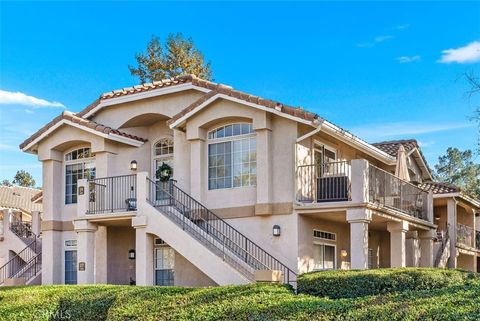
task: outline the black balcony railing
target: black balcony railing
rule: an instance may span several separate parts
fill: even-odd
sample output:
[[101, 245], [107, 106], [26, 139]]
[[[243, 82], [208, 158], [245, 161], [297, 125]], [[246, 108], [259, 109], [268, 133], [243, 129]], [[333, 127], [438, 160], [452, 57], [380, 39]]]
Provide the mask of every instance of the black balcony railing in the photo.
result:
[[428, 220], [428, 193], [414, 185], [397, 177], [390, 173], [370, 164], [369, 167], [369, 201], [387, 207], [397, 210], [417, 218]]
[[476, 236], [475, 241], [476, 239], [476, 249], [480, 251], [480, 231], [475, 231]]
[[472, 248], [476, 248], [475, 239], [475, 230], [471, 227], [467, 226], [463, 224], [457, 223], [456, 232], [456, 241], [458, 245], [462, 245], [466, 247]]
[[23, 239], [30, 239], [35, 238], [35, 234], [32, 231], [32, 227], [31, 222], [19, 221], [15, 221], [10, 224], [10, 230], [19, 237]]
[[155, 182], [147, 178], [147, 201], [168, 217], [174, 222], [207, 247], [214, 253], [222, 258], [250, 280], [253, 280], [253, 271], [258, 270], [277, 270], [282, 272], [283, 278], [283, 282], [288, 284], [294, 282], [296, 274], [286, 266], [259, 246], [193, 198], [178, 187], [174, 181], [164, 182]]
[[88, 181], [88, 192], [89, 202], [87, 214], [105, 214], [117, 212], [133, 211], [137, 208], [136, 199], [136, 175], [126, 175], [92, 179]]
[[322, 202], [345, 201], [350, 200], [350, 196], [351, 186], [350, 182], [351, 176], [351, 166], [349, 161], [338, 161], [312, 165], [302, 165], [297, 167], [297, 200], [300, 202]]

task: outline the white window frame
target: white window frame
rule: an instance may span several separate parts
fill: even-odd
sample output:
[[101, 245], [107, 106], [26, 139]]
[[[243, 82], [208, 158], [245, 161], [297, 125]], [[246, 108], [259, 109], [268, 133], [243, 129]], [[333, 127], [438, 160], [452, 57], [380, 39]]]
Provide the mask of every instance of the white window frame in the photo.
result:
[[[233, 159], [234, 155], [233, 148], [233, 142], [235, 141], [242, 140], [248, 138], [255, 138], [255, 146], [257, 142], [256, 139], [256, 133], [254, 129], [252, 123], [244, 122], [232, 122], [234, 123], [229, 123], [218, 126], [208, 131], [206, 136], [207, 138], [206, 150], [206, 154], [207, 160], [206, 159], [207, 169], [206, 177], [207, 189], [208, 191], [225, 190], [242, 188], [257, 187], [257, 180], [255, 180], [255, 184], [251, 184], [243, 186], [234, 186], [233, 181], [234, 176], [233, 173]], [[209, 146], [213, 144], [223, 143], [226, 142], [232, 142], [231, 161], [232, 171], [231, 175], [232, 181], [231, 187], [227, 187], [221, 188], [210, 189], [209, 166], [209, 156], [210, 158], [209, 150]], [[223, 127], [237, 124], [242, 125], [246, 124], [252, 126], [252, 132], [247, 134], [234, 135], [226, 137], [218, 138], [208, 138], [210, 133], [215, 131]], [[256, 157], [255, 162], [255, 169], [257, 169], [258, 160]], [[258, 173], [255, 173], [256, 179], [258, 178]], [[255, 151], [258, 155], [256, 146]]]
[[[62, 180], [63, 182], [63, 189], [62, 193], [63, 197], [63, 204], [66, 206], [75, 205], [78, 203], [76, 202], [66, 203], [66, 171], [67, 165], [72, 165], [85, 163], [89, 162], [93, 162], [95, 170], [95, 175], [96, 173], [96, 160], [95, 155], [91, 150], [91, 146], [85, 145], [80, 145], [82, 146], [77, 146], [66, 151], [63, 155], [63, 170], [62, 168], [63, 176]], [[66, 160], [66, 156], [70, 153], [76, 150], [82, 149], [86, 149], [84, 148], [88, 148], [90, 149], [91, 157], [87, 158], [83, 158], [74, 160]]]
[[[318, 140], [314, 140], [313, 143], [313, 149], [312, 147], [313, 152], [318, 151], [322, 152], [322, 150], [315, 147], [318, 146], [323, 146], [323, 148], [328, 150], [333, 153], [334, 153], [335, 157], [335, 161], [338, 161], [338, 156], [337, 149], [333, 147]], [[311, 156], [313, 156], [312, 159], [314, 159], [314, 155]]]
[[317, 229], [313, 229], [313, 233], [314, 235], [315, 231], [326, 233], [334, 235], [335, 239], [334, 240], [322, 238], [320, 237], [313, 236], [315, 240], [322, 240], [326, 241], [335, 242], [337, 241], [337, 233], [331, 232], [324, 230]]
[[[318, 241], [314, 240], [313, 245], [329, 246], [334, 248], [334, 264], [332, 269], [312, 269], [315, 271], [335, 270], [337, 269], [337, 247], [336, 243], [331, 243], [322, 241]], [[314, 264], [315, 266], [315, 261]]]

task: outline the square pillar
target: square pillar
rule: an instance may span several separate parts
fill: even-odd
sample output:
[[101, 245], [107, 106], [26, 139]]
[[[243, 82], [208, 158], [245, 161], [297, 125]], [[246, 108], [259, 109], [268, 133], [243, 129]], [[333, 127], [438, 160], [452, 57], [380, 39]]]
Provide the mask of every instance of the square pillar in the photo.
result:
[[154, 263], [153, 259], [154, 243], [154, 238], [152, 234], [147, 233], [147, 217], [143, 216], [137, 216], [132, 221], [132, 225], [135, 229], [136, 236], [135, 249], [136, 285], [147, 286], [154, 285]]
[[190, 140], [190, 145], [191, 149], [190, 156], [190, 193], [193, 198], [201, 202], [202, 200], [202, 190], [209, 188], [206, 186], [204, 186], [204, 179], [203, 179], [205, 172], [204, 160], [205, 150], [205, 143], [203, 139], [197, 139], [193, 140]]
[[458, 255], [456, 246], [457, 232], [457, 202], [452, 198], [447, 200], [447, 221], [448, 225], [447, 225], [450, 242], [450, 256], [448, 260], [448, 268], [457, 268], [457, 255]]
[[402, 221], [400, 222], [387, 222], [387, 229], [390, 233], [390, 256], [391, 258], [390, 263], [391, 267], [406, 267], [406, 233], [408, 230], [408, 221]]
[[257, 196], [255, 210], [256, 215], [265, 215], [272, 214], [273, 209], [272, 206], [272, 160], [271, 162], [272, 154], [272, 133], [270, 129], [266, 128], [256, 129], [257, 153]]
[[420, 240], [420, 267], [433, 267], [434, 261], [433, 242], [436, 236], [436, 230], [432, 229], [426, 231], [422, 231], [417, 234]]
[[79, 284], [95, 284], [95, 232], [98, 228], [93, 224], [85, 220], [79, 220], [74, 222], [75, 230], [77, 233], [77, 259], [78, 263], [77, 270], [78, 271], [77, 282]]
[[35, 235], [39, 236], [41, 231], [41, 215], [39, 211], [33, 211], [31, 212], [32, 220], [32, 231]]
[[351, 209], [347, 210], [347, 220], [350, 224], [350, 245], [351, 269], [368, 269], [368, 226], [371, 221], [371, 211], [365, 208], [360, 208], [358, 209]]
[[357, 203], [364, 203], [368, 202], [369, 198], [369, 181], [368, 168], [369, 164], [367, 160], [361, 159], [351, 160], [351, 194], [352, 202]]

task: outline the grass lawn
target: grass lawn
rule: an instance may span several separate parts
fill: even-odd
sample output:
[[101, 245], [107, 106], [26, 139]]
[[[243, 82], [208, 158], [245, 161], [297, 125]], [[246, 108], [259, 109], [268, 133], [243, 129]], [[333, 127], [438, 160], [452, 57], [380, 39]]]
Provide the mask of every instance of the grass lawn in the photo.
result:
[[88, 286], [45, 286], [4, 288], [0, 288], [0, 320], [194, 320], [383, 320], [480, 320], [480, 279], [475, 277], [465, 277], [432, 289], [414, 290], [407, 289], [374, 295], [364, 295], [356, 297], [334, 299], [304, 294], [294, 295], [288, 287], [279, 285], [255, 284], [240, 286], [201, 288], [112, 286], [108, 285]]

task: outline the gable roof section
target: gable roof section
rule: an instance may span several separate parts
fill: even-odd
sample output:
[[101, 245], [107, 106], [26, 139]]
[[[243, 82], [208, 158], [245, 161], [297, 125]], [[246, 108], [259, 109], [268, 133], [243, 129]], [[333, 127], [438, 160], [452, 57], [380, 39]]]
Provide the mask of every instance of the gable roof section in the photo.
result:
[[37, 189], [18, 186], [0, 186], [0, 207], [4, 208], [8, 208], [21, 210], [24, 212], [30, 213], [33, 211], [42, 211], [42, 204], [36, 203], [32, 201], [32, 197], [38, 194], [42, 190]]
[[215, 89], [218, 85], [216, 83], [198, 78], [194, 75], [184, 75], [173, 78], [160, 80], [131, 87], [124, 88], [101, 94], [100, 97], [91, 104], [77, 114], [78, 117], [88, 118], [101, 109], [107, 106], [130, 101], [139, 99], [152, 97], [158, 95], [171, 93], [191, 89], [196, 89], [204, 92], [208, 92]]
[[418, 143], [415, 139], [407, 139], [403, 140], [399, 140], [387, 141], [376, 143], [371, 144], [376, 147], [394, 157], [396, 157], [398, 153], [398, 150], [402, 145], [407, 153], [408, 154], [415, 152], [418, 152], [419, 157], [416, 157], [424, 164], [420, 164], [424, 168], [427, 175], [429, 179], [433, 179], [432, 172], [423, 153], [422, 152]]
[[329, 133], [337, 137], [347, 143], [355, 146], [366, 152], [370, 155], [385, 162], [394, 164], [396, 158], [353, 135], [346, 130], [339, 127], [331, 123], [314, 113], [310, 112], [298, 107], [294, 107], [239, 91], [235, 90], [231, 87], [220, 84], [213, 90], [201, 97], [179, 113], [173, 116], [167, 123], [172, 129], [180, 125], [191, 116], [213, 102], [217, 99], [221, 98], [262, 109], [276, 114], [282, 117], [284, 117], [319, 128], [321, 127]]
[[35, 133], [18, 146], [24, 151], [28, 150], [46, 136], [62, 125], [65, 124], [73, 126], [90, 132], [94, 134], [102, 136], [109, 139], [121, 142], [135, 146], [139, 146], [148, 140], [143, 138], [142, 138], [95, 122], [79, 117], [72, 113], [65, 111]]

